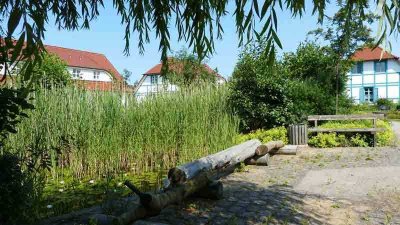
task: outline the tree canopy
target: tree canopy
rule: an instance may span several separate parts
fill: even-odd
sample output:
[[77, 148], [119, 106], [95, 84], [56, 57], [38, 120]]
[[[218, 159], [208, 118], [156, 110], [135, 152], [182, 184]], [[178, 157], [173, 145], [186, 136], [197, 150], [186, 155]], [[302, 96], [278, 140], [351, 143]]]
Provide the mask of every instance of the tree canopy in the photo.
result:
[[[125, 28], [125, 53], [129, 55], [130, 47], [130, 38], [132, 34], [137, 35], [139, 51], [143, 53], [145, 43], [150, 42], [150, 32], [154, 30], [159, 43], [159, 48], [162, 54], [162, 59], [166, 59], [170, 46], [171, 32], [175, 29], [178, 34], [178, 40], [188, 42], [190, 47], [202, 58], [214, 52], [214, 40], [222, 38], [224, 30], [221, 21], [223, 17], [230, 15], [235, 19], [236, 29], [241, 45], [253, 39], [259, 39], [263, 37], [267, 39], [266, 51], [271, 59], [275, 56], [275, 48], [283, 48], [277, 33], [279, 19], [276, 10], [287, 10], [295, 17], [302, 17], [305, 11], [305, 1], [289, 0], [269, 0], [265, 1], [253, 0], [236, 0], [232, 2], [228, 0], [206, 0], [202, 1], [188, 0], [142, 0], [138, 1], [124, 0], [113, 0], [113, 8], [121, 18], [121, 23]], [[35, 1], [13, 0], [0, 1], [0, 35], [2, 39], [0, 46], [0, 61], [13, 63], [34, 56], [36, 60], [28, 60], [24, 65], [25, 76], [28, 80], [35, 63], [40, 60], [43, 47], [42, 40], [45, 36], [46, 25], [54, 20], [55, 25], [60, 29], [72, 30], [89, 29], [92, 21], [98, 17], [104, 4], [104, 0], [41, 0]], [[378, 42], [385, 42], [387, 35], [399, 32], [400, 22], [398, 17], [400, 10], [400, 4], [396, 1], [383, 1], [373, 0], [376, 5], [379, 19]], [[368, 6], [368, 0], [354, 0], [350, 1], [339, 1], [345, 15], [345, 21], [352, 21], [352, 11], [357, 10], [361, 15]], [[328, 1], [324, 0], [314, 0], [312, 14], [317, 15], [318, 22], [322, 22]], [[350, 33], [349, 27], [344, 34]], [[233, 3], [233, 8], [227, 5]]]

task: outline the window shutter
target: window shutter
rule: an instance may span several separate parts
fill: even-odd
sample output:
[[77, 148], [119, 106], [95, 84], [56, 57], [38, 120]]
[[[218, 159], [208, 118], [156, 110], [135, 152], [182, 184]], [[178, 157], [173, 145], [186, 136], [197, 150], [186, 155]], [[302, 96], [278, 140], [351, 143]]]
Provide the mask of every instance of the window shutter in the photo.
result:
[[364, 96], [364, 88], [359, 88], [359, 97], [360, 103], [361, 103], [365, 101]]
[[376, 102], [378, 99], [378, 88], [374, 88], [373, 91], [373, 99], [374, 97], [373, 101]]

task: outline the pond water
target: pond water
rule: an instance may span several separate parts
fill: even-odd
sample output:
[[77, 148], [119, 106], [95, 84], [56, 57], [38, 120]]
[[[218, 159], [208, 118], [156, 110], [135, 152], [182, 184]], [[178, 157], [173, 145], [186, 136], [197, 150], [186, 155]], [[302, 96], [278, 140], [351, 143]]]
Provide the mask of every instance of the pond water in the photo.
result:
[[122, 184], [127, 179], [142, 191], [150, 191], [155, 190], [161, 187], [162, 181], [166, 176], [166, 171], [161, 171], [159, 172], [150, 172], [137, 175], [126, 173], [115, 176], [108, 176], [101, 179], [84, 179], [78, 180], [71, 176], [65, 176], [61, 179], [56, 180], [52, 179], [48, 180], [43, 195], [38, 214], [40, 219], [65, 214], [70, 212], [100, 204], [106, 201], [129, 196], [134, 194]]

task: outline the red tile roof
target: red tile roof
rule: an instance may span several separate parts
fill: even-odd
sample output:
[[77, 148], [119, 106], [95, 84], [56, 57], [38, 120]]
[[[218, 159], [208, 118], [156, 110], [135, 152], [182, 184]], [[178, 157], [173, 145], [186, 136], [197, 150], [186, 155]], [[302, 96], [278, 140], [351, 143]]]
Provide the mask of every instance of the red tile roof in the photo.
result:
[[114, 76], [116, 80], [122, 80], [123, 78], [112, 64], [106, 57], [106, 56], [102, 54], [85, 51], [66, 48], [55, 46], [45, 45], [45, 48], [48, 52], [56, 55], [66, 62], [68, 66], [73, 67], [77, 67], [95, 69], [103, 70], [108, 72]]
[[379, 47], [377, 47], [374, 49], [367, 47], [364, 48], [357, 51], [356, 51], [352, 57], [353, 60], [358, 61], [367, 61], [385, 59], [398, 59], [398, 57], [386, 51]]
[[[146, 72], [145, 71], [144, 75], [161, 75], [162, 65], [162, 63], [159, 63], [150, 69]], [[204, 68], [210, 73], [213, 73], [218, 77], [225, 80], [225, 78], [219, 74], [214, 70], [206, 64], [203, 64]], [[180, 67], [178, 66], [171, 63], [169, 63], [169, 66], [171, 70], [176, 69], [176, 67]], [[167, 60], [169, 61], [174, 59], [172, 58], [171, 58]]]

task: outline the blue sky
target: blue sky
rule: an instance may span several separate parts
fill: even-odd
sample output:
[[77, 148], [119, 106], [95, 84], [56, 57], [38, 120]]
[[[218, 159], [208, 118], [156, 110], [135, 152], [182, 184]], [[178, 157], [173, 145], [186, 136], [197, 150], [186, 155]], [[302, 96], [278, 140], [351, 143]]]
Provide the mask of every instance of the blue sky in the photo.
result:
[[[50, 23], [47, 27], [47, 31], [45, 35], [45, 44], [54, 45], [65, 47], [102, 53], [109, 59], [120, 72], [125, 68], [133, 72], [130, 82], [131, 83], [140, 78], [143, 73], [159, 62], [161, 54], [158, 50], [159, 43], [154, 34], [151, 38], [151, 42], [145, 46], [145, 53], [140, 56], [137, 46], [137, 38], [132, 36], [131, 41], [130, 56], [125, 56], [123, 53], [125, 42], [123, 39], [124, 35], [124, 26], [120, 24], [120, 18], [116, 13], [111, 4], [110, 1], [106, 1], [105, 8], [101, 10], [100, 15], [96, 20], [92, 22], [90, 30], [71, 31], [59, 30]], [[240, 49], [238, 46], [238, 40], [232, 15], [227, 15], [222, 21], [224, 30], [223, 39], [215, 41], [216, 53], [206, 62], [213, 68], [217, 68], [220, 73], [226, 77], [230, 76], [236, 63]], [[307, 4], [305, 15], [301, 18], [292, 18], [288, 12], [278, 12], [278, 33], [283, 45], [283, 52], [294, 51], [300, 42], [305, 40], [307, 32], [318, 27], [316, 17], [311, 15], [311, 4]], [[171, 49], [177, 51], [187, 45], [183, 42], [178, 42], [176, 36], [175, 30], [172, 30]], [[326, 13], [331, 16], [338, 8], [332, 4], [327, 7]]]

